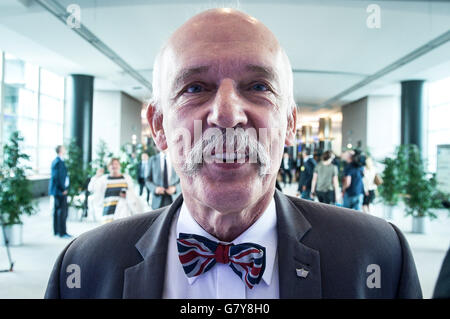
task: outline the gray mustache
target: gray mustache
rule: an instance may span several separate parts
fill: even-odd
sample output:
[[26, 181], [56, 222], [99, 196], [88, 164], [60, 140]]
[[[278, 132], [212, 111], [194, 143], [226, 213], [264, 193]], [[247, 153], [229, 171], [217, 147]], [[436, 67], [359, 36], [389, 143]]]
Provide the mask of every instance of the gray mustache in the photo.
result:
[[[250, 163], [256, 163], [259, 167], [259, 175], [262, 176], [268, 173], [270, 168], [270, 157], [263, 144], [259, 141], [254, 136], [243, 130], [234, 130], [232, 134], [228, 134], [224, 132], [213, 134], [209, 136], [203, 137], [195, 143], [187, 155], [187, 157], [182, 169], [185, 174], [189, 176], [195, 176], [199, 171], [206, 161], [207, 163], [213, 161], [209, 156], [210, 156], [213, 150], [214, 150], [216, 154], [225, 154], [229, 155], [234, 154], [241, 154], [248, 158]], [[227, 151], [223, 151], [224, 145]], [[230, 149], [232, 153], [227, 153]]]

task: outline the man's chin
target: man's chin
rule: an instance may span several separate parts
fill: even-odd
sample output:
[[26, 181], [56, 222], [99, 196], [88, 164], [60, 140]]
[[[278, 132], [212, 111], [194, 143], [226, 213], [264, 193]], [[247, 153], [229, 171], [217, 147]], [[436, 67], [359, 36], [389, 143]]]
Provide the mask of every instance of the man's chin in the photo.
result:
[[254, 193], [254, 190], [248, 187], [237, 186], [234, 188], [226, 187], [222, 187], [219, 185], [215, 185], [209, 188], [209, 192], [203, 194], [205, 203], [208, 206], [213, 208], [218, 211], [223, 212], [228, 212], [241, 211], [251, 204]]

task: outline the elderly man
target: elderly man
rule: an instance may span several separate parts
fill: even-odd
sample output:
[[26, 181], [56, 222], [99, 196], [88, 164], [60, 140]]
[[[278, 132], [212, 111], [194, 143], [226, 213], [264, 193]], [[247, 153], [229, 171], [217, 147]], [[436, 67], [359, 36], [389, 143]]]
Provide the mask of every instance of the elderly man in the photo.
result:
[[[296, 120], [291, 68], [287, 57], [272, 33], [255, 18], [231, 9], [215, 9], [201, 13], [188, 21], [175, 32], [156, 60], [153, 79], [154, 99], [148, 108], [147, 116], [155, 142], [162, 151], [168, 150], [181, 183], [182, 193], [171, 205], [149, 213], [105, 225], [82, 235], [65, 248], [56, 262], [46, 293], [46, 298], [421, 298], [421, 291], [413, 259], [405, 238], [397, 228], [378, 218], [287, 196], [275, 190], [275, 183], [285, 144], [292, 145], [295, 136]], [[257, 131], [258, 141], [250, 134], [243, 139], [248, 142], [245, 147], [236, 146], [227, 129], [240, 129]], [[213, 130], [227, 136], [224, 142], [217, 133], [199, 140], [198, 134]], [[78, 265], [79, 278], [66, 271], [68, 265]], [[243, 136], [236, 134], [236, 141]]]

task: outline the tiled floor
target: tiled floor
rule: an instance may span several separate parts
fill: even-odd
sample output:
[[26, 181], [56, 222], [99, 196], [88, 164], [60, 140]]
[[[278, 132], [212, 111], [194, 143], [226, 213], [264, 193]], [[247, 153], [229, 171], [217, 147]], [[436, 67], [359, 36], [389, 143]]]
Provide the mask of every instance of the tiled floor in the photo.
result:
[[[13, 272], [0, 273], [0, 298], [43, 298], [48, 279], [54, 263], [58, 255], [71, 240], [58, 238], [52, 235], [52, 218], [49, 197], [39, 199], [39, 214], [24, 219], [23, 238], [24, 244], [19, 247], [12, 247], [11, 252], [15, 264]], [[397, 225], [405, 234], [412, 249], [425, 298], [430, 298], [445, 254], [450, 244], [450, 219], [447, 211], [440, 212], [437, 220], [427, 222], [426, 235], [412, 234], [410, 231], [412, 222], [410, 217], [403, 217], [402, 207], [397, 207], [394, 212], [392, 222]], [[68, 233], [76, 236], [99, 225], [99, 223], [89, 219], [81, 221], [72, 213], [67, 224]], [[5, 248], [0, 246], [0, 269], [8, 268], [7, 256]], [[373, 214], [379, 217], [383, 217], [383, 207], [380, 203], [374, 206]], [[285, 193], [295, 196], [295, 184], [284, 189]]]

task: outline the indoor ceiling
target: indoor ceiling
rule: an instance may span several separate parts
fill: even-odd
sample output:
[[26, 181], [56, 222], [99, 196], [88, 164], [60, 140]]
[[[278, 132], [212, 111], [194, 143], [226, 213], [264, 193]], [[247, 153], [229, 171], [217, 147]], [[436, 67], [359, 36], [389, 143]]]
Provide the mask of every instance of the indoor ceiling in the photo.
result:
[[[352, 0], [342, 1], [330, 0], [280, 1], [250, 0], [233, 1], [157, 0], [153, 1], [135, 0], [53, 0], [65, 8], [73, 2], [81, 7], [81, 23], [131, 67], [151, 83], [153, 61], [159, 49], [172, 32], [190, 17], [199, 12], [212, 7], [230, 7], [242, 10], [262, 21], [274, 32], [290, 58], [294, 74], [295, 97], [302, 113], [311, 115], [320, 112], [335, 112], [343, 104], [370, 94], [399, 95], [399, 81], [411, 79], [425, 79], [431, 81], [450, 76], [450, 41], [446, 42], [358, 88], [349, 89], [450, 30], [450, 1], [372, 1]], [[92, 74], [96, 77], [95, 88], [99, 90], [121, 90], [144, 102], [150, 96], [150, 90], [33, 0], [0, 0], [0, 49], [63, 75], [74, 73]], [[370, 14], [366, 10], [371, 3], [376, 3], [380, 8], [381, 28], [368, 28], [366, 22]]]

